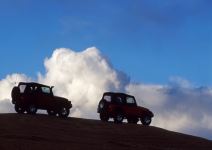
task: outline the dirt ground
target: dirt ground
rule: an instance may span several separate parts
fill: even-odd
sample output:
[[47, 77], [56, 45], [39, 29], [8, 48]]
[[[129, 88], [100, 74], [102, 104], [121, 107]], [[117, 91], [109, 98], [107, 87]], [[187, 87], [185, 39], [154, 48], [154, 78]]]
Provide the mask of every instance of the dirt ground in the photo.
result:
[[212, 141], [201, 138], [169, 131], [154, 127], [146, 127], [141, 125], [127, 124], [115, 124], [111, 122], [107, 123], [104, 123], [100, 121], [84, 119], [74, 118], [63, 119], [55, 117], [51, 117], [46, 115], [34, 115], [34, 116], [23, 114], [25, 115], [13, 114], [0, 114], [0, 150], [45, 150], [49, 149], [54, 150], [110, 150], [114, 149], [117, 150], [133, 149], [152, 150], [212, 150]]

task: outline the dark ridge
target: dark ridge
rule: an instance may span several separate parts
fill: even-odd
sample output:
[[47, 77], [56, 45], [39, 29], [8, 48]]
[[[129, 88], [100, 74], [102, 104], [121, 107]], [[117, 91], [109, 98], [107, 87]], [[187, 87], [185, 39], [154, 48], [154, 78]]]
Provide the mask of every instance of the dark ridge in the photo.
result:
[[38, 114], [39, 115], [0, 114], [0, 149], [3, 150], [42, 150], [46, 149], [57, 150], [59, 149], [64, 150], [88, 150], [109, 150], [113, 149], [117, 150], [134, 149], [163, 150], [212, 150], [212, 141], [203, 138], [187, 135], [166, 130], [152, 126], [148, 127], [140, 125], [130, 124], [115, 124], [111, 122], [105, 123], [97, 120], [93, 120], [76, 118], [70, 118], [65, 119]]

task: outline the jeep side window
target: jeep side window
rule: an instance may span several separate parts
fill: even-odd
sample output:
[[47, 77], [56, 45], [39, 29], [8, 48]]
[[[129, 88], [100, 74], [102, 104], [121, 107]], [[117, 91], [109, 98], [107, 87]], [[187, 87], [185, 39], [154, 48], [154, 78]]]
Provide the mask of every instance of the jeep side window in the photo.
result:
[[31, 86], [27, 85], [26, 86], [24, 92], [25, 93], [30, 94], [31, 93], [33, 88]]
[[116, 96], [114, 100], [114, 102], [118, 104], [122, 104], [123, 102], [122, 98], [120, 96]]
[[42, 92], [48, 94], [50, 94], [51, 93], [50, 88], [46, 87], [41, 87]]
[[111, 96], [107, 95], [105, 95], [103, 99], [107, 101], [107, 102], [111, 102]]
[[129, 104], [135, 104], [135, 99], [131, 97], [127, 97], [126, 99], [126, 103]]
[[24, 93], [26, 86], [27, 85], [21, 85], [19, 86], [20, 92], [20, 93]]
[[34, 89], [36, 90], [34, 91], [38, 94], [43, 92], [42, 91], [41, 88], [36, 86]]

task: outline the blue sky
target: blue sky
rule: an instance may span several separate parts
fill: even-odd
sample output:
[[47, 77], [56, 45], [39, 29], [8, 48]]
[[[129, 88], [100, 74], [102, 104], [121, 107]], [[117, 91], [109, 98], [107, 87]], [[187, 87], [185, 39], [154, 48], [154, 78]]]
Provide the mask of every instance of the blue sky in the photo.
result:
[[43, 62], [46, 57], [50, 57], [54, 49], [64, 47], [80, 51], [92, 46], [97, 47], [111, 62], [115, 68], [124, 72], [129, 75], [132, 81], [159, 84], [166, 84], [170, 77], [177, 76], [184, 78], [197, 85], [208, 86], [212, 86], [212, 0], [179, 0], [175, 1], [167, 0], [132, 0], [115, 1], [109, 0], [105, 1], [93, 0], [78, 0], [74, 1], [70, 0], [0, 0], [0, 64], [0, 79], [4, 78], [7, 74], [16, 73], [23, 73], [29, 76], [36, 78], [38, 72], [45, 72]]

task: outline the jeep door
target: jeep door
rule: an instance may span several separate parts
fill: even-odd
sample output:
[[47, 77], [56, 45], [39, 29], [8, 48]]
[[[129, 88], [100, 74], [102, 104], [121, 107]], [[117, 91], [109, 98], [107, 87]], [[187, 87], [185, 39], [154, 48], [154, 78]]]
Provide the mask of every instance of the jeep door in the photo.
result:
[[124, 102], [124, 100], [123, 96], [119, 95], [115, 95], [111, 98], [113, 98], [113, 102], [111, 106], [112, 107], [114, 111], [122, 111]]
[[28, 105], [35, 102], [34, 96], [33, 93], [33, 87], [29, 85], [24, 84], [20, 84], [19, 86], [21, 98], [20, 101], [25, 104]]
[[124, 110], [126, 114], [127, 117], [137, 117], [138, 116], [137, 105], [134, 97], [127, 96], [125, 100]]
[[49, 87], [41, 86], [42, 87], [37, 87], [37, 106], [42, 109], [44, 109], [48, 108], [50, 104], [52, 99], [53, 99], [53, 94], [52, 96], [51, 91]]

